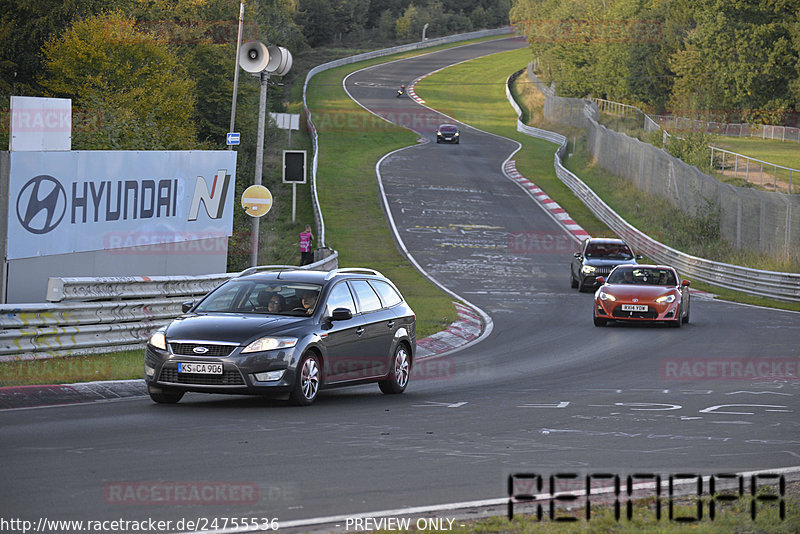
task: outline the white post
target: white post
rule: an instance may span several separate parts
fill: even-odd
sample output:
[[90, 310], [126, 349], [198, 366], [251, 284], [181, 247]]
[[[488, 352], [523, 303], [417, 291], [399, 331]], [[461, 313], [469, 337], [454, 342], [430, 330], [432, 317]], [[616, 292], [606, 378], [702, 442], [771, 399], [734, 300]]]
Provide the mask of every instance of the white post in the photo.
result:
[[292, 192], [293, 190], [292, 199], [292, 222], [294, 223], [296, 219], [296, 183], [292, 182]]

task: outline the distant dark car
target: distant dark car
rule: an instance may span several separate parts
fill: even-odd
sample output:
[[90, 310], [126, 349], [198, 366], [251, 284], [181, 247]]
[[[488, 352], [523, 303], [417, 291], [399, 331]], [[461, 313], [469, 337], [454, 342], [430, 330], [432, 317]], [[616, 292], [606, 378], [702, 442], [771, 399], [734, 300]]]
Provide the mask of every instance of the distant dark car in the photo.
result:
[[577, 288], [582, 292], [596, 287], [596, 277], [608, 275], [616, 265], [629, 264], [635, 264], [643, 257], [634, 254], [628, 245], [621, 239], [609, 238], [588, 238], [581, 245], [580, 251], [575, 253], [571, 265], [570, 279], [572, 288]]
[[437, 133], [437, 143], [440, 143], [444, 142], [449, 143], [454, 143], [458, 144], [460, 139], [460, 134], [459, 130], [457, 126], [453, 124], [443, 124], [438, 127]]
[[298, 405], [312, 404], [321, 388], [377, 382], [384, 394], [402, 393], [407, 387], [416, 348], [415, 315], [393, 283], [376, 271], [365, 269], [340, 269], [329, 272], [300, 270], [261, 272], [239, 276], [224, 283], [197, 303], [184, 303], [184, 314], [153, 335], [147, 344], [145, 356], [145, 379], [151, 398], [158, 403], [176, 403], [188, 392], [270, 395], [288, 395], [291, 402]]
[[610, 321], [629, 321], [664, 322], [677, 329], [683, 324], [688, 323], [690, 316], [690, 304], [689, 281], [680, 279], [679, 275], [672, 267], [660, 265], [624, 265], [614, 269], [607, 278], [598, 277], [598, 281], [602, 284], [596, 292], [593, 316], [595, 326], [604, 326]]

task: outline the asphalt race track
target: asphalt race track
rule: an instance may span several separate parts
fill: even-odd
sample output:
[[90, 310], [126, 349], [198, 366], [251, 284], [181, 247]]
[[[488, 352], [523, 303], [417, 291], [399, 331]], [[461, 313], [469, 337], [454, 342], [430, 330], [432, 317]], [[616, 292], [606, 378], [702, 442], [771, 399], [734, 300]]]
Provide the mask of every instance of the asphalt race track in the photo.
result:
[[[372, 386], [325, 392], [311, 408], [293, 408], [278, 400], [189, 394], [176, 406], [156, 405], [146, 399], [0, 412], [0, 462], [4, 468], [0, 492], [2, 517], [97, 520], [262, 517], [285, 521], [506, 497], [506, 477], [512, 473], [726, 473], [800, 466], [799, 381], [776, 378], [727, 380], [712, 374], [747, 359], [777, 373], [800, 358], [800, 315], [721, 302], [694, 295], [690, 323], [682, 328], [624, 326], [594, 327], [590, 318], [592, 295], [569, 288], [568, 266], [574, 243], [571, 237], [502, 172], [502, 165], [518, 144], [463, 126], [460, 145], [435, 144], [435, 131], [441, 119], [409, 98], [395, 98], [395, 88], [433, 70], [475, 57], [523, 46], [524, 42], [508, 39], [456, 48], [362, 70], [346, 78], [347, 90], [360, 104], [375, 113], [411, 126], [429, 141], [394, 153], [380, 162], [380, 176], [399, 235], [418, 263], [435, 279], [491, 316], [495, 328], [484, 341], [451, 355], [419, 363], [406, 394], [391, 398]], [[164, 488], [222, 483], [245, 489], [177, 502], [164, 494]], [[510, 233], [523, 233], [541, 246], [514, 246], [508, 238]]]

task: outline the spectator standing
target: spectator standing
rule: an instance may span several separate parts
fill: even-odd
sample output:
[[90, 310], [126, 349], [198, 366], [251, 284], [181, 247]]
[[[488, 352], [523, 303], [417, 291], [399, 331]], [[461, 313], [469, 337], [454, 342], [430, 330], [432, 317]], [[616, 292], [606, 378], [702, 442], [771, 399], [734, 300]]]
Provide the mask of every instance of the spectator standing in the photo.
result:
[[301, 255], [301, 266], [313, 263], [313, 240], [314, 238], [311, 230], [311, 226], [307, 224], [304, 231], [300, 233], [300, 241], [299, 243]]

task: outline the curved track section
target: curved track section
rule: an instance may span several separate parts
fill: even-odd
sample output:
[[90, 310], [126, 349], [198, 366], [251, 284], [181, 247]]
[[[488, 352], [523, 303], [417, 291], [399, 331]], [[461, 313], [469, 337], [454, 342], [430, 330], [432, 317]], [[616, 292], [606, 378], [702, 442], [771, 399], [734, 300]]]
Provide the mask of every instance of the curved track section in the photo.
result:
[[[288, 521], [504, 497], [508, 473], [689, 472], [708, 474], [785, 467], [800, 464], [800, 435], [797, 413], [800, 381], [770, 377], [721, 380], [711, 374], [726, 364], [767, 363], [775, 373], [797, 372], [799, 315], [695, 298], [691, 324], [681, 329], [617, 326], [595, 329], [590, 319], [592, 296], [569, 289], [567, 265], [572, 251], [572, 239], [501, 170], [517, 143], [465, 127], [460, 145], [421, 144], [386, 156], [379, 168], [388, 207], [406, 246], [418, 263], [442, 284], [480, 306], [494, 319], [494, 329], [487, 339], [454, 355], [421, 361], [404, 396], [382, 396], [374, 386], [328, 392], [310, 409], [294, 409], [277, 400], [188, 395], [176, 406], [155, 405], [145, 399], [0, 413], [0, 462], [4, 466], [0, 494], [4, 515], [28, 519], [160, 519], [264, 517]], [[520, 41], [500, 40], [455, 48], [360, 71], [347, 78], [347, 90], [360, 104], [385, 118], [409, 125], [430, 141], [441, 118], [408, 99], [396, 99], [392, 88], [447, 65], [523, 45]], [[212, 492], [210, 498], [180, 499], [170, 487], [204, 488], [204, 484], [234, 484], [240, 492]]]

